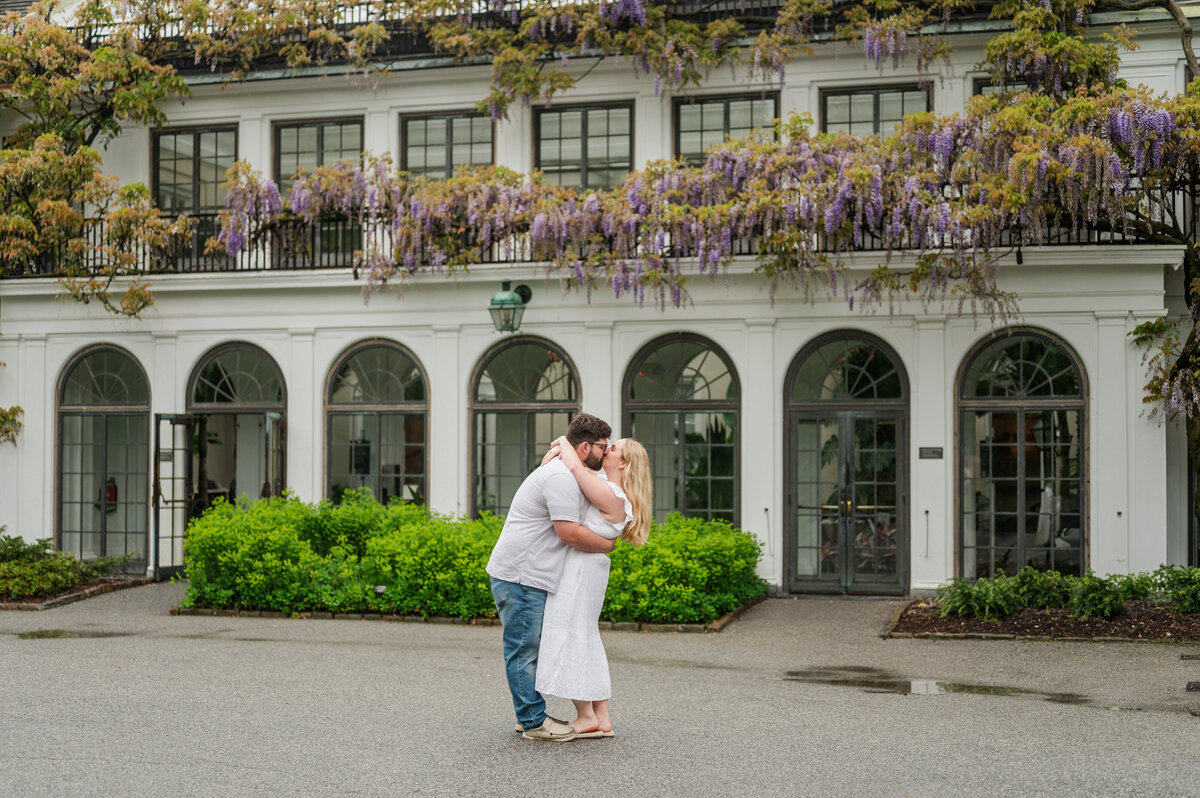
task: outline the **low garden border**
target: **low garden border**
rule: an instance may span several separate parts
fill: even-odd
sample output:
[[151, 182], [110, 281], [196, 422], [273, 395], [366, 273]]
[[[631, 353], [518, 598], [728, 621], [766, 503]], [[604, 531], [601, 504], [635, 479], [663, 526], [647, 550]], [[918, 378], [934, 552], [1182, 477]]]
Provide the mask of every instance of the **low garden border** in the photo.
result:
[[106, 579], [103, 583], [77, 590], [42, 601], [16, 601], [0, 602], [0, 611], [42, 611], [52, 609], [101, 595], [129, 588], [147, 585], [154, 581], [148, 577], [112, 577]]
[[[379, 613], [336, 613], [324, 611], [304, 611], [290, 614], [280, 611], [195, 608], [178, 606], [170, 609], [170, 614], [180, 616], [230, 617], [312, 620], [359, 620], [410, 623], [419, 623], [497, 627], [501, 625], [499, 618], [479, 617], [468, 619], [446, 616], [394, 615]], [[623, 631], [653, 633], [720, 633], [747, 610], [769, 598], [765, 595], [750, 600], [739, 607], [706, 624], [696, 623], [671, 624], [667, 623], [623, 622], [599, 621], [599, 628], [603, 631]]]

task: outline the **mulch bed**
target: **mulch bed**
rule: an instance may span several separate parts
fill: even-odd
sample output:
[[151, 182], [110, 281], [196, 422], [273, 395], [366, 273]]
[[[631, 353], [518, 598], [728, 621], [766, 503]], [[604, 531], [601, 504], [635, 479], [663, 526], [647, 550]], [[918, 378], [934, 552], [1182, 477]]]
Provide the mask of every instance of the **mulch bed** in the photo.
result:
[[1023, 609], [1000, 621], [990, 622], [953, 615], [942, 617], [937, 603], [929, 600], [920, 600], [912, 603], [901, 614], [890, 633], [894, 636], [927, 636], [960, 635], [1013, 636], [1046, 639], [1101, 639], [1183, 641], [1200, 641], [1200, 614], [1180, 614], [1168, 606], [1151, 600], [1128, 601], [1123, 614], [1109, 620], [1075, 618], [1065, 609]]

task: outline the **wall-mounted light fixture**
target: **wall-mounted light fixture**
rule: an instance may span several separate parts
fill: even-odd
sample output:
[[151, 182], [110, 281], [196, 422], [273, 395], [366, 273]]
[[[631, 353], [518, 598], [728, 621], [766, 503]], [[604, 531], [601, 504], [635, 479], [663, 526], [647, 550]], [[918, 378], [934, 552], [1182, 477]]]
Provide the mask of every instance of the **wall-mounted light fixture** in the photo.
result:
[[500, 332], [514, 332], [519, 329], [526, 304], [530, 301], [532, 293], [527, 285], [521, 284], [512, 289], [510, 281], [503, 281], [501, 290], [492, 296], [489, 306], [489, 310], [496, 330]]

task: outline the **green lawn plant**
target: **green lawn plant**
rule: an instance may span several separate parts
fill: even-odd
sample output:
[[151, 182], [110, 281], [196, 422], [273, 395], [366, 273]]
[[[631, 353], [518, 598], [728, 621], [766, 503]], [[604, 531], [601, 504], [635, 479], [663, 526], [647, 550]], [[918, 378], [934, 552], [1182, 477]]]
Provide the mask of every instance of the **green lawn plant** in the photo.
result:
[[[419, 505], [400, 502], [381, 505], [366, 491], [347, 492], [339, 503], [306, 504], [292, 495], [252, 502], [217, 503], [189, 526], [185, 547], [185, 572], [189, 583], [183, 606], [284, 611], [376, 612], [389, 614], [469, 618], [496, 615], [485, 567], [504, 520], [485, 513], [476, 519], [441, 515]], [[601, 618], [617, 621], [704, 623], [766, 592], [766, 583], [755, 573], [762, 548], [755, 538], [726, 524], [673, 515], [652, 528], [649, 544], [638, 548], [619, 541], [612, 555], [611, 581]]]
[[20, 537], [3, 535], [7, 528], [0, 525], [0, 601], [40, 599], [62, 593], [79, 584], [93, 581], [119, 568], [129, 560], [130, 556], [103, 558], [86, 564], [66, 553], [53, 550], [53, 540], [46, 538], [28, 544]]
[[943, 616], [958, 615], [994, 622], [1024, 608], [1042, 609], [1067, 608], [1073, 616], [1082, 619], [1112, 619], [1124, 611], [1126, 601], [1156, 599], [1165, 602], [1181, 613], [1200, 612], [1200, 567], [1164, 566], [1153, 573], [1139, 573], [1101, 578], [1090, 571], [1082, 576], [1066, 575], [1053, 571], [1040, 571], [1028, 566], [1012, 577], [1001, 574], [976, 580], [956, 578], [938, 589], [936, 596]]

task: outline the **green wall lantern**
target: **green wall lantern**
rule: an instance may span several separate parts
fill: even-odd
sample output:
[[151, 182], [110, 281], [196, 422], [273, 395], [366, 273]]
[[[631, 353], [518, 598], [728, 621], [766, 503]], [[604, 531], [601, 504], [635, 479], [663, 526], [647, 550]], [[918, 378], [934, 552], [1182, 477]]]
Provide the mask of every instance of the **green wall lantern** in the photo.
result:
[[525, 304], [530, 300], [532, 293], [528, 286], [521, 284], [512, 290], [510, 281], [503, 281], [501, 290], [492, 296], [489, 306], [489, 310], [496, 330], [500, 332], [514, 332], [519, 329], [525, 308]]

